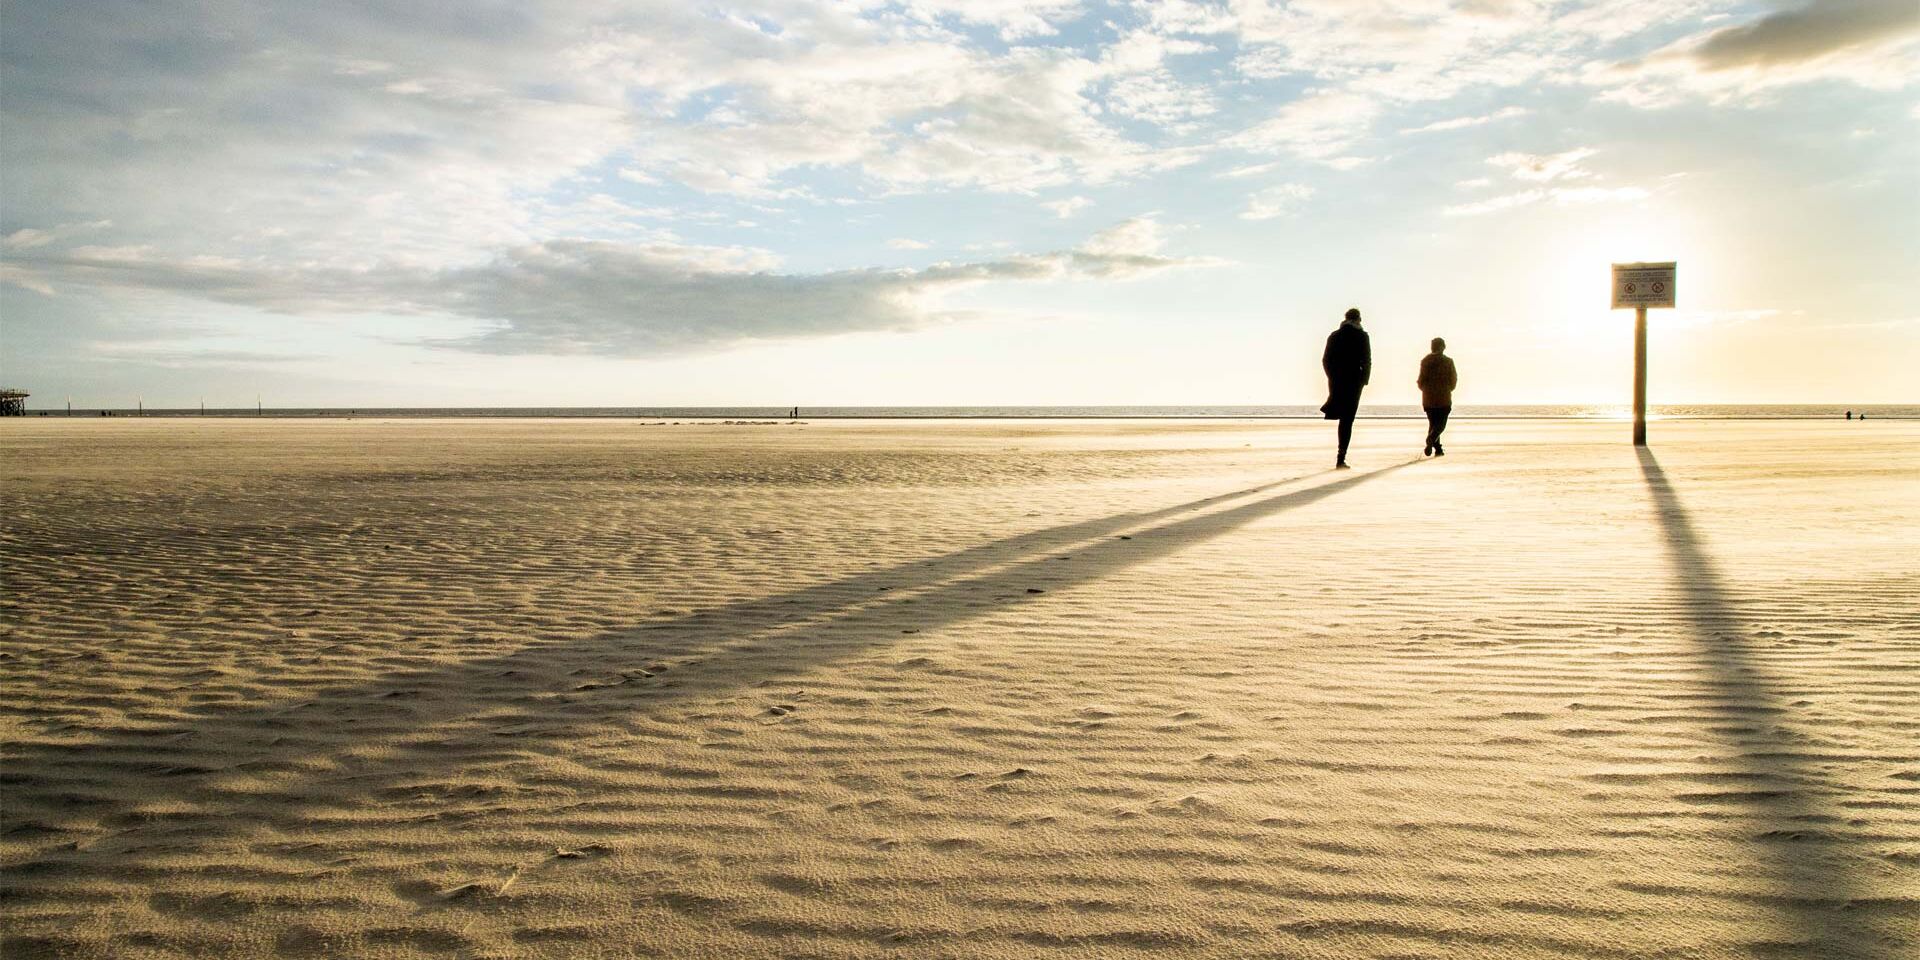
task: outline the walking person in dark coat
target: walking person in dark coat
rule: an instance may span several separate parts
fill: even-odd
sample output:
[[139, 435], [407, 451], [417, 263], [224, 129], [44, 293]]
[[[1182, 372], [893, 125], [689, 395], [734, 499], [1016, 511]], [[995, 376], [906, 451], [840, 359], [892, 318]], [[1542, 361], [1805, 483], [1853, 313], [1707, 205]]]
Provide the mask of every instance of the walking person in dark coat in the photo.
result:
[[1452, 391], [1457, 384], [1457, 372], [1452, 359], [1443, 354], [1446, 346], [1444, 339], [1436, 337], [1431, 340], [1431, 352], [1422, 359], [1417, 382], [1422, 394], [1422, 405], [1429, 421], [1424, 456], [1445, 456], [1440, 437], [1446, 426], [1451, 408]]
[[1348, 469], [1346, 458], [1362, 389], [1369, 382], [1371, 361], [1370, 338], [1361, 327], [1361, 316], [1357, 307], [1346, 311], [1344, 322], [1328, 337], [1323, 355], [1323, 368], [1328, 378], [1329, 398], [1321, 409], [1326, 419], [1338, 420], [1336, 469]]

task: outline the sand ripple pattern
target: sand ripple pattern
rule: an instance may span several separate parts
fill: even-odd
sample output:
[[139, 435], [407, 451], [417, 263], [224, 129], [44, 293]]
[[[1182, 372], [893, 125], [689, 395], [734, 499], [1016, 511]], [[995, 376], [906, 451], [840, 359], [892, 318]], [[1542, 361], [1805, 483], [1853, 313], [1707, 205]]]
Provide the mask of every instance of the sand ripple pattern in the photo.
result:
[[630, 422], [32, 421], [0, 430], [0, 733], [0, 955], [23, 957], [1461, 957], [1890, 958], [1920, 955], [1920, 424], [1880, 424], [1871, 438], [1827, 424], [1657, 424], [1654, 453], [1636, 456], [1619, 425], [1458, 423], [1444, 460], [1418, 461], [1418, 425], [1362, 423], [1353, 472], [1324, 471], [1330, 428], [1304, 423], [642, 425]]

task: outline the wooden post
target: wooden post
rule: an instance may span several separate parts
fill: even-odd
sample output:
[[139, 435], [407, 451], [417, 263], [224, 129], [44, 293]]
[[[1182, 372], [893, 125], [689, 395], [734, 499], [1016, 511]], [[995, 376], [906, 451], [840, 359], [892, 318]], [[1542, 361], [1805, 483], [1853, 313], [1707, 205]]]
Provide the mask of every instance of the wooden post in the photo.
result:
[[1636, 308], [1635, 340], [1635, 365], [1633, 395], [1633, 445], [1646, 446], [1646, 396], [1647, 374], [1647, 307], [1641, 306]]

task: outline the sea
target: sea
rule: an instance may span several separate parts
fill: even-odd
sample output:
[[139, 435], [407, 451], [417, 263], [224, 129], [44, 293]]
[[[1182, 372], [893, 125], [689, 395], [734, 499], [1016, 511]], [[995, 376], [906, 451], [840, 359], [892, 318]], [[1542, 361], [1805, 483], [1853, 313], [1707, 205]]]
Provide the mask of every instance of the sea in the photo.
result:
[[[747, 406], [521, 407], [278, 407], [162, 409], [90, 408], [28, 409], [27, 416], [90, 416], [340, 418], [590, 418], [668, 420], [784, 420], [793, 417], [796, 407]], [[1317, 405], [1103, 405], [1081, 406], [1017, 405], [981, 406], [801, 406], [797, 408], [799, 419], [1008, 419], [1025, 420], [1080, 419], [1321, 419]], [[1848, 406], [1839, 404], [1687, 404], [1649, 406], [1650, 420], [1765, 420], [1844, 419], [1848, 412], [1871, 419], [1920, 419], [1920, 404], [1880, 404]], [[1631, 416], [1625, 405], [1465, 405], [1454, 409], [1453, 419], [1623, 420]], [[1423, 419], [1421, 408], [1410, 405], [1373, 405], [1360, 408], [1361, 419]]]

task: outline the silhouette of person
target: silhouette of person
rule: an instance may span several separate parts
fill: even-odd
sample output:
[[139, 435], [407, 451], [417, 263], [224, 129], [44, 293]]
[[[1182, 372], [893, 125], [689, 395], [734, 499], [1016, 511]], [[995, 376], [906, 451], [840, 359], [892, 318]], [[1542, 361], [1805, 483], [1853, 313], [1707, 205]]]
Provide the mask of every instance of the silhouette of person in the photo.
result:
[[1356, 307], [1346, 311], [1342, 324], [1328, 336], [1322, 362], [1328, 380], [1329, 398], [1321, 408], [1325, 419], [1338, 420], [1336, 469], [1348, 469], [1346, 458], [1361, 393], [1370, 380], [1371, 353], [1369, 336], [1361, 326], [1361, 313]]
[[1453, 360], [1444, 354], [1446, 344], [1443, 338], [1431, 339], [1431, 352], [1421, 360], [1417, 382], [1422, 394], [1422, 405], [1429, 423], [1423, 456], [1445, 456], [1440, 438], [1450, 416], [1452, 392], [1457, 384], [1457, 373]]
[[1850, 409], [1845, 413], [1846, 420], [1851, 421], [1853, 418], [1853, 413]]

